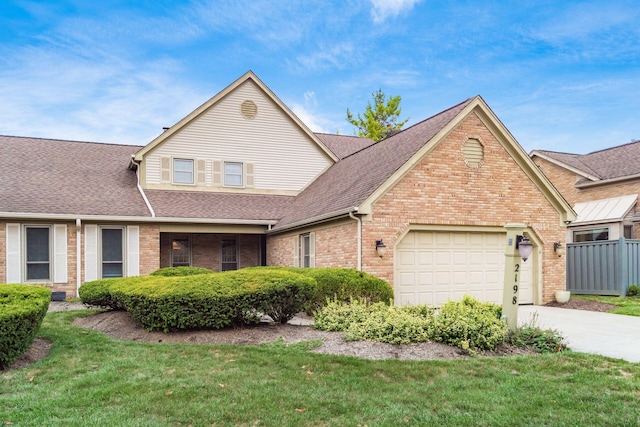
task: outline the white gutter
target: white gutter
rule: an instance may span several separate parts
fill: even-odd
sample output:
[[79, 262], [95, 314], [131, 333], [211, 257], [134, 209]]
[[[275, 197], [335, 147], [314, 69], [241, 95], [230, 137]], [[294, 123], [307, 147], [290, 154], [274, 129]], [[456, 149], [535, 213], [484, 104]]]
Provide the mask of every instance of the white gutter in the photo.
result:
[[609, 179], [605, 179], [593, 182], [588, 182], [576, 184], [575, 187], [580, 189], [583, 188], [587, 188], [614, 183], [630, 180], [632, 180], [640, 178], [640, 174], [634, 174], [636, 175], [631, 175]]
[[[319, 223], [325, 222], [342, 216], [346, 216], [352, 212], [358, 212], [359, 207], [350, 207], [344, 209], [333, 212], [326, 214], [321, 215], [308, 219], [298, 221], [283, 227], [272, 230], [273, 233], [277, 233], [297, 228], [313, 225]], [[274, 225], [278, 222], [276, 221]]]
[[353, 212], [349, 212], [349, 216], [357, 222], [357, 270], [360, 271], [362, 270], [362, 222], [361, 218], [354, 216]]
[[81, 231], [82, 223], [81, 219], [77, 218], [76, 221], [76, 281], [76, 297], [79, 297], [79, 289], [81, 285], [81, 261], [82, 257], [81, 250], [81, 239], [82, 233]]
[[139, 164], [132, 160], [136, 165], [136, 171], [135, 171], [137, 179], [137, 187], [147, 207], [150, 212], [152, 217], [156, 216], [154, 211], [149, 201], [140, 184], [139, 168]]
[[[248, 225], [263, 225], [267, 226], [277, 224], [278, 220], [253, 220], [231, 219], [198, 218], [176, 217], [152, 217], [130, 216], [92, 215], [84, 215], [79, 218], [84, 221], [102, 221], [125, 222], [158, 223], [182, 223], [187, 222], [201, 224], [225, 224]], [[39, 219], [69, 221], [74, 221], [79, 219], [78, 215], [64, 214], [32, 213], [0, 212], [0, 218], [17, 219]]]

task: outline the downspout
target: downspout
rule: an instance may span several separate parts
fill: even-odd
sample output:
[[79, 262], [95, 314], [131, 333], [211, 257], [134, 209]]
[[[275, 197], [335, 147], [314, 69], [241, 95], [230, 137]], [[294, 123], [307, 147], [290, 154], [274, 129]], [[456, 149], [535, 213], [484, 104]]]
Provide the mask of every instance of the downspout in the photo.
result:
[[357, 206], [354, 211], [349, 212], [349, 217], [353, 219], [357, 222], [357, 270], [360, 271], [362, 270], [362, 219], [352, 214], [355, 210], [357, 213]]
[[138, 190], [142, 197], [147, 207], [151, 214], [151, 217], [154, 218], [156, 217], [155, 213], [149, 201], [140, 184], [139, 168], [139, 164], [134, 162], [135, 165], [136, 163], [136, 170], [137, 186]]
[[81, 233], [82, 222], [80, 218], [76, 218], [76, 259], [77, 257], [76, 264], [76, 297], [79, 297], [79, 289], [82, 283], [81, 276], [81, 264], [82, 258], [81, 249], [81, 245], [82, 231]]

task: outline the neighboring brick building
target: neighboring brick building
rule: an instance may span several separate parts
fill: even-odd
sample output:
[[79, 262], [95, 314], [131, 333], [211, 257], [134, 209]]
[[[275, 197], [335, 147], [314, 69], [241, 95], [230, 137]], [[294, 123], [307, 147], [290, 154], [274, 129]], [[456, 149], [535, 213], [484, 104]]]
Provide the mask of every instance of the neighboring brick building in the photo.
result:
[[564, 289], [564, 259], [555, 255], [552, 244], [564, 241], [567, 223], [576, 219], [573, 211], [480, 97], [471, 98], [379, 142], [361, 138], [312, 132], [250, 71], [144, 147], [0, 136], [2, 187], [0, 203], [0, 281], [39, 283], [74, 294], [82, 282], [102, 277], [147, 274], [160, 267], [174, 265], [198, 265], [218, 271], [260, 265], [349, 267], [363, 270], [389, 281], [395, 289], [397, 303], [439, 303], [469, 293], [482, 300], [501, 302], [506, 242], [505, 224], [520, 223], [535, 247], [531, 261], [522, 265], [520, 301], [540, 304], [551, 300], [555, 290]]
[[630, 143], [586, 154], [576, 154], [539, 150], [532, 151], [530, 156], [540, 169], [574, 208], [578, 215], [577, 220], [570, 224], [567, 236], [567, 242], [607, 240], [616, 240], [621, 237], [640, 239], [640, 212], [638, 211], [637, 200], [640, 193], [640, 141], [634, 141]]

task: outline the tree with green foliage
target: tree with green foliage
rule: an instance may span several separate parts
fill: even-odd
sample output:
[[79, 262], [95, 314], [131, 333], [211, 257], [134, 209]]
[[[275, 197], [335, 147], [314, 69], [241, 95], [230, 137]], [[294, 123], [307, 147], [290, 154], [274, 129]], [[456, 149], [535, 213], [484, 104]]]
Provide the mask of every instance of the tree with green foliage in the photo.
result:
[[362, 117], [358, 112], [357, 120], [347, 107], [347, 115], [346, 119], [353, 125], [357, 127], [357, 135], [361, 137], [366, 137], [378, 142], [395, 132], [398, 131], [407, 123], [408, 119], [398, 121], [401, 113], [400, 103], [401, 101], [401, 96], [391, 96], [387, 99], [381, 88], [373, 94], [373, 104], [369, 102]]

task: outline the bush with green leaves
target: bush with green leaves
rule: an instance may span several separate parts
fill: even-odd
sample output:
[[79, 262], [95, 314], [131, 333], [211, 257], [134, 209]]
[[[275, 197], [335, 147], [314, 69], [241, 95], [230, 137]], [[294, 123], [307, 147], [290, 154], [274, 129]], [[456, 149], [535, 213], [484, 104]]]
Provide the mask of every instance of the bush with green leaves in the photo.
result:
[[630, 285], [627, 292], [627, 296], [636, 296], [640, 295], [640, 286], [636, 285], [637, 284], [633, 284], [631, 285]]
[[211, 270], [206, 268], [199, 267], [183, 266], [177, 267], [167, 267], [161, 268], [150, 274], [153, 276], [174, 277], [177, 276], [187, 276], [204, 274], [208, 274], [215, 273]]
[[102, 279], [84, 283], [79, 289], [79, 296], [83, 304], [90, 306], [94, 306], [117, 310], [120, 310], [124, 308], [117, 299], [112, 296], [110, 288], [112, 284], [116, 283], [123, 279], [119, 278], [111, 278], [107, 279]]
[[357, 300], [363, 300], [371, 303], [382, 302], [389, 304], [394, 295], [392, 287], [385, 281], [365, 272], [347, 268], [306, 268], [284, 267], [256, 267], [252, 269], [286, 270], [312, 277], [317, 283], [315, 295], [306, 303], [305, 310], [309, 315], [322, 308], [328, 300], [335, 300], [348, 302], [352, 299]]
[[492, 350], [504, 341], [508, 325], [500, 319], [501, 313], [501, 307], [491, 303], [483, 303], [469, 296], [464, 296], [461, 301], [448, 301], [437, 311], [434, 341], [457, 346], [465, 350]]
[[470, 297], [464, 297], [462, 301], [450, 301], [437, 311], [425, 305], [400, 307], [377, 303], [371, 304], [353, 299], [350, 303], [334, 300], [330, 301], [315, 314], [315, 327], [324, 330], [346, 332], [345, 338], [351, 340], [361, 340], [365, 339], [396, 344], [434, 340], [459, 347], [471, 354], [478, 350], [493, 350], [505, 340], [506, 324], [500, 320], [501, 308], [494, 304], [480, 302]]
[[47, 312], [51, 296], [51, 291], [43, 287], [31, 285], [4, 285], [0, 286], [0, 370], [5, 369], [16, 359], [27, 351], [33, 342]]
[[149, 276], [144, 279], [137, 278], [123, 279], [110, 285], [112, 296], [144, 327], [150, 330], [160, 330], [167, 331], [185, 329], [218, 329], [233, 325], [241, 325], [258, 322], [260, 314], [268, 315], [276, 322], [284, 323], [301, 311], [304, 304], [315, 291], [315, 282], [310, 278], [289, 271], [257, 270], [240, 270], [221, 273], [171, 277]]

